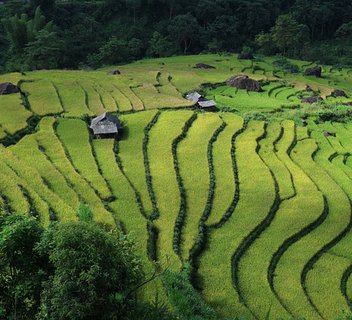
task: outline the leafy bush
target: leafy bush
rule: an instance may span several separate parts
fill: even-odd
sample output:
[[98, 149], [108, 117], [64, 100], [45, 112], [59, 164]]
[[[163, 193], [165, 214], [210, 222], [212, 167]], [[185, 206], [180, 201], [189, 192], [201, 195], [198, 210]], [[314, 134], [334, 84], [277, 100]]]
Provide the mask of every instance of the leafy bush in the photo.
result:
[[279, 71], [291, 73], [298, 73], [299, 71], [299, 67], [296, 65], [292, 63], [286, 58], [283, 56], [278, 56], [278, 59], [276, 60], [272, 63], [275, 68], [274, 73]]
[[190, 282], [190, 266], [186, 265], [183, 271], [179, 273], [167, 269], [163, 275], [162, 279], [168, 295], [170, 302], [175, 309], [177, 314], [181, 319], [190, 320], [190, 319], [205, 320], [217, 319], [215, 311], [202, 299], [200, 295], [193, 287]]

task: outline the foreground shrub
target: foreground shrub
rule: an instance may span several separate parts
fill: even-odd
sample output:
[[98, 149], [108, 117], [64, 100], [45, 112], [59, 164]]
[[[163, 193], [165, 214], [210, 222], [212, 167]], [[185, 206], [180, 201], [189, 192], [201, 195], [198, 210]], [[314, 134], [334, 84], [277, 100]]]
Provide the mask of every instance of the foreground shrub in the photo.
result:
[[39, 256], [35, 249], [36, 244], [40, 241], [43, 231], [36, 219], [17, 214], [2, 216], [0, 220], [0, 319], [34, 319], [36, 311], [39, 305], [40, 296], [42, 288], [42, 281], [46, 278], [47, 260]]
[[46, 288], [43, 293], [42, 306], [42, 315], [46, 314], [48, 319], [116, 319], [123, 316], [130, 301], [130, 293], [143, 277], [142, 269], [139, 258], [133, 252], [133, 244], [125, 237], [118, 236], [113, 232], [107, 233], [96, 225], [91, 223], [80, 222], [75, 224], [60, 224], [50, 229], [41, 244], [41, 250], [48, 253], [49, 259], [54, 269], [53, 275], [46, 284]]

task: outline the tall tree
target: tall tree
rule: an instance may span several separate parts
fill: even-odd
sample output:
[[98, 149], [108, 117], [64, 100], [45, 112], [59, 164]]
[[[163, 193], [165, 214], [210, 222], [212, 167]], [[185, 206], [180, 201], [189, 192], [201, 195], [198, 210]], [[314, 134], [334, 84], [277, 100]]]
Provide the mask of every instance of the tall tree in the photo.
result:
[[184, 15], [179, 15], [172, 19], [168, 28], [169, 33], [171, 39], [173, 39], [176, 45], [181, 47], [183, 54], [187, 54], [192, 44], [197, 38], [199, 35], [199, 26], [195, 17], [190, 14]]
[[300, 24], [289, 14], [279, 16], [271, 32], [272, 39], [277, 48], [285, 55], [291, 50], [295, 50], [303, 47], [303, 46], [308, 39], [307, 36], [307, 26]]
[[57, 228], [51, 229], [41, 244], [41, 249], [45, 252], [49, 252], [49, 258], [54, 268], [54, 275], [47, 283], [42, 302], [42, 309], [51, 320], [72, 319], [121, 319], [129, 310], [128, 300], [132, 299], [134, 290], [144, 279], [139, 257], [135, 255], [132, 243], [125, 237], [120, 237], [114, 232], [107, 232], [93, 223], [80, 222], [73, 224], [59, 224]]
[[35, 219], [23, 215], [15, 214], [1, 216], [0, 223], [0, 318], [5, 319], [35, 319], [35, 315], [40, 302], [40, 296], [42, 288], [41, 284], [44, 279], [46, 274], [47, 260], [39, 255], [35, 249], [41, 238], [43, 229]]

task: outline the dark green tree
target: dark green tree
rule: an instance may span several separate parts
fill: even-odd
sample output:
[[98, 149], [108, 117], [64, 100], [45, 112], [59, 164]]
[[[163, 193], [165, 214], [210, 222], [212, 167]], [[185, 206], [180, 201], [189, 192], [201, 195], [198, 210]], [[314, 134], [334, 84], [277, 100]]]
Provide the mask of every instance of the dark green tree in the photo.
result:
[[306, 26], [298, 23], [290, 14], [279, 16], [274, 26], [271, 31], [271, 37], [275, 46], [277, 47], [282, 54], [286, 55], [290, 50], [290, 52], [294, 51], [303, 47], [308, 40], [307, 34], [308, 35]]
[[40, 241], [43, 231], [36, 219], [18, 214], [12, 214], [1, 217], [0, 222], [0, 318], [5, 319], [35, 319], [35, 315], [40, 302], [40, 298], [42, 287], [41, 285], [46, 276], [46, 270], [48, 262], [45, 257], [41, 257], [35, 250], [36, 245]]
[[1, 19], [4, 26], [11, 44], [10, 48], [10, 52], [14, 54], [21, 54], [24, 50], [28, 43], [35, 41], [35, 38], [39, 31], [44, 30], [51, 32], [53, 27], [52, 21], [47, 23], [45, 18], [41, 12], [40, 7], [38, 7], [35, 12], [34, 18], [29, 20], [27, 14], [22, 14], [20, 17], [16, 15], [12, 17]]
[[133, 292], [143, 280], [143, 273], [139, 257], [134, 254], [133, 244], [128, 238], [119, 236], [114, 231], [106, 232], [95, 224], [91, 223], [80, 222], [73, 224], [60, 224], [55, 228], [50, 230], [41, 246], [42, 251], [49, 252], [49, 257], [54, 269], [54, 275], [48, 282], [42, 297], [42, 315], [46, 315], [49, 320], [62, 319], [120, 319], [129, 312], [129, 301], [133, 299]]
[[62, 41], [58, 37], [56, 32], [50, 32], [45, 29], [38, 31], [35, 37], [34, 41], [28, 43], [25, 49], [26, 58], [31, 69], [50, 69], [57, 68], [60, 58], [62, 46]]
[[154, 32], [152, 37], [149, 42], [149, 52], [148, 50], [149, 55], [153, 56], [154, 57], [165, 57], [171, 55], [173, 52], [173, 46], [167, 37], [163, 37], [158, 31]]
[[193, 42], [195, 42], [199, 36], [199, 26], [196, 19], [190, 13], [185, 15], [179, 15], [172, 19], [168, 28], [169, 33], [170, 37], [174, 42], [176, 46], [180, 47], [182, 54], [187, 54]]

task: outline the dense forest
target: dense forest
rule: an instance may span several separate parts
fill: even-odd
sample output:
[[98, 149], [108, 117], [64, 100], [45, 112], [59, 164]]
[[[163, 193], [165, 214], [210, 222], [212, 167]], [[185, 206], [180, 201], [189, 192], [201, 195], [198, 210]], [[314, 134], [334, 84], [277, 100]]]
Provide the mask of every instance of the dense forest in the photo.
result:
[[94, 68], [104, 65], [122, 63], [145, 57], [161, 57], [182, 54], [196, 54], [202, 52], [224, 53], [231, 52], [250, 51], [267, 55], [281, 54], [290, 57], [310, 60], [333, 65], [352, 65], [352, 3], [348, 0], [175, 0], [99, 0], [92, 1], [65, 0], [6, 0], [0, 3], [0, 70], [4, 72], [34, 69], [65, 68]]

